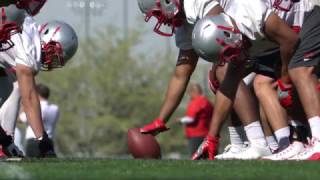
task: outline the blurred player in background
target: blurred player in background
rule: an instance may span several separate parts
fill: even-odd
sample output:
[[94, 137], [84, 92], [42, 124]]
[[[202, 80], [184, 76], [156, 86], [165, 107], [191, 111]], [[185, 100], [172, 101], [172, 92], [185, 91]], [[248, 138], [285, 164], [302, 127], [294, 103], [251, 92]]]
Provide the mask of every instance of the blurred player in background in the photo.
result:
[[189, 86], [188, 93], [189, 97], [190, 95], [190, 100], [188, 104], [186, 113], [184, 117], [178, 119], [181, 124], [185, 125], [185, 134], [188, 140], [189, 147], [189, 151], [192, 155], [197, 149], [205, 137], [208, 133], [209, 126], [211, 118], [213, 111], [213, 107], [210, 101], [207, 97], [203, 95], [202, 90], [200, 84], [190, 84]]
[[[42, 84], [38, 84], [37, 86], [38, 96], [40, 100], [40, 102], [42, 118], [45, 130], [47, 132], [48, 136], [52, 141], [54, 137], [56, 124], [59, 119], [59, 108], [56, 104], [52, 104], [48, 102], [50, 95], [50, 90], [47, 86]], [[26, 140], [26, 156], [29, 157], [40, 157], [40, 153], [38, 148], [37, 147], [37, 141], [32, 129], [29, 125], [28, 125], [25, 136]], [[28, 123], [26, 115], [23, 111], [19, 116], [20, 120], [24, 123]]]

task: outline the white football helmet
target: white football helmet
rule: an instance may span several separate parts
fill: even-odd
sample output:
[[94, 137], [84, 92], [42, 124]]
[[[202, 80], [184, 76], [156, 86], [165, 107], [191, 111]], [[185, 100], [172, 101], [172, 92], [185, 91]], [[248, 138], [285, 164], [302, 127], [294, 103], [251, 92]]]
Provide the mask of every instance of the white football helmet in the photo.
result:
[[240, 31], [235, 28], [230, 17], [222, 12], [221, 14], [214, 16], [205, 17], [197, 22], [194, 28], [192, 35], [192, 42], [193, 48], [197, 53], [201, 57], [207, 61], [211, 62], [218, 63], [218, 64], [227, 62], [234, 59], [241, 51], [244, 46], [244, 42], [243, 44], [244, 37]]
[[[180, 0], [137, 0], [141, 12], [145, 14], [145, 21], [147, 22], [153, 17], [157, 18], [157, 22], [154, 28], [154, 32], [155, 32], [163, 36], [171, 36], [174, 34], [176, 27], [178, 27], [182, 25], [183, 20], [180, 16], [182, 12], [182, 8], [181, 5]], [[168, 33], [161, 31], [161, 26], [166, 25], [171, 27], [172, 31]]]
[[53, 68], [58, 68], [64, 66], [66, 62], [72, 58], [76, 52], [78, 47], [78, 39], [76, 34], [73, 28], [69, 24], [59, 21], [52, 21], [41, 25], [40, 30], [39, 30], [42, 43], [42, 70], [50, 70]]

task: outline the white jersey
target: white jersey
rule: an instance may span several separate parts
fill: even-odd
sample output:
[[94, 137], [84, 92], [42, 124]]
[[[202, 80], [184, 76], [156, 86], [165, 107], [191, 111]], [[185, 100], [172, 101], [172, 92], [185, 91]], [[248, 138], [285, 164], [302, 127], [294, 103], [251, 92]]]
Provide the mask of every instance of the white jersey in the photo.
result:
[[[49, 102], [44, 100], [40, 100], [40, 104], [41, 108], [42, 118], [45, 130], [47, 133], [49, 138], [53, 138], [56, 124], [59, 118], [59, 114], [60, 114], [58, 105], [53, 104], [49, 104]], [[26, 139], [30, 139], [35, 138], [34, 132], [30, 126], [28, 126], [26, 132]], [[27, 122], [27, 118], [25, 113], [21, 113], [19, 117], [22, 122]]]
[[9, 69], [14, 68], [17, 64], [21, 64], [28, 67], [32, 68], [37, 73], [40, 69], [41, 47], [40, 35], [38, 29], [37, 25], [34, 20], [31, 16], [26, 16], [26, 17], [23, 24], [23, 30], [21, 34], [14, 34], [11, 38], [11, 40], [14, 44], [14, 46], [8, 50], [4, 52], [0, 52], [0, 63], [4, 66]]
[[[286, 1], [282, 1], [277, 7], [274, 2], [278, 0], [268, 0], [267, 2], [269, 6], [271, 6], [274, 13], [276, 14], [290, 26], [293, 27], [302, 27], [303, 21], [304, 23], [304, 18], [306, 13], [311, 11], [314, 7], [315, 3], [311, 0], [300, 0], [299, 2], [293, 3], [291, 5]], [[283, 10], [283, 9], [287, 9], [288, 10]]]
[[185, 22], [183, 26], [177, 29], [176, 34], [176, 41], [177, 47], [183, 50], [192, 49], [192, 43], [191, 38], [194, 24], [200, 19], [204, 17], [213, 7], [219, 5], [223, 8], [225, 13], [234, 19], [239, 30], [251, 40], [259, 40], [264, 38], [265, 36], [263, 28], [267, 19], [272, 12], [274, 12], [291, 26], [301, 26], [303, 22], [305, 13], [313, 9], [313, 3], [309, 0], [303, 0], [299, 3], [294, 3], [290, 10], [290, 12], [286, 12], [275, 9], [273, 6], [275, 0], [185, 0], [184, 6], [184, 10], [186, 15], [187, 22]]

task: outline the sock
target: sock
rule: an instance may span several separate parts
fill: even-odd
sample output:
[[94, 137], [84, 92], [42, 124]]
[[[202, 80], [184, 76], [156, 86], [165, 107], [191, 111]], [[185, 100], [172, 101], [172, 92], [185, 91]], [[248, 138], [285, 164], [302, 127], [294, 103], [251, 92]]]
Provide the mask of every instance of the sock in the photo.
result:
[[314, 116], [316, 117], [313, 117], [309, 119], [308, 120], [308, 121], [310, 125], [312, 137], [317, 137], [315, 138], [320, 139], [320, 117], [318, 116]]
[[242, 139], [244, 132], [243, 127], [241, 126], [233, 127], [235, 126], [229, 126], [228, 129], [229, 130], [230, 142], [233, 145], [242, 146], [244, 142], [243, 141], [243, 137]]
[[290, 136], [290, 129], [289, 127], [285, 127], [280, 129], [279, 129], [274, 132], [274, 133], [276, 137], [278, 142], [281, 140], [279, 139], [285, 138], [289, 138]]
[[276, 150], [278, 149], [278, 144], [274, 136], [267, 136], [266, 139], [267, 142], [269, 147], [271, 148], [269, 149]]
[[246, 134], [249, 141], [252, 145], [267, 146], [267, 142], [266, 142], [260, 121], [256, 121], [244, 127], [245, 129]]
[[286, 147], [290, 145], [290, 129], [289, 127], [286, 127], [279, 129], [274, 132], [274, 133], [276, 137], [278, 142], [278, 146], [281, 147]]

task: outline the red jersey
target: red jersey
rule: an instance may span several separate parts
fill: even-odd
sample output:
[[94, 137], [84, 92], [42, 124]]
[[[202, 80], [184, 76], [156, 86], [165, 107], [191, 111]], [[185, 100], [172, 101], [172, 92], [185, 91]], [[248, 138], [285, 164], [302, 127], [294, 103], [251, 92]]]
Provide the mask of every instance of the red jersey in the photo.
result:
[[191, 124], [187, 124], [185, 127], [185, 133], [188, 138], [195, 137], [203, 137], [207, 135], [209, 128], [209, 126], [211, 119], [213, 111], [213, 107], [211, 103], [206, 96], [199, 96], [194, 98], [189, 102], [187, 109], [186, 116], [193, 118], [195, 120]]

